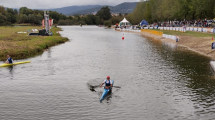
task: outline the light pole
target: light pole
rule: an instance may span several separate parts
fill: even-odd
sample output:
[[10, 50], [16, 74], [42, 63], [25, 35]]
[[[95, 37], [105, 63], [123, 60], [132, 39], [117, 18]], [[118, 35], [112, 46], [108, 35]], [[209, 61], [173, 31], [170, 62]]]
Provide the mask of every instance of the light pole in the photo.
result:
[[49, 20], [49, 11], [44, 10], [44, 18], [46, 30], [46, 33], [50, 34], [50, 28], [49, 23], [50, 25]]
[[17, 14], [19, 15], [19, 6], [17, 6], [17, 11], [18, 13]]

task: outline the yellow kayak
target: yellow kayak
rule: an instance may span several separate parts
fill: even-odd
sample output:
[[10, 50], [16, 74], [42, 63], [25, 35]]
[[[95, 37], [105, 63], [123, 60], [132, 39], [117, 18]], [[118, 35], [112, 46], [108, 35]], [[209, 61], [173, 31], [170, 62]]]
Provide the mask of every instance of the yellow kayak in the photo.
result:
[[25, 61], [23, 62], [18, 62], [11, 64], [5, 64], [5, 63], [1, 65], [0, 66], [0, 67], [4, 67], [16, 65], [20, 64], [29, 63], [32, 61]]

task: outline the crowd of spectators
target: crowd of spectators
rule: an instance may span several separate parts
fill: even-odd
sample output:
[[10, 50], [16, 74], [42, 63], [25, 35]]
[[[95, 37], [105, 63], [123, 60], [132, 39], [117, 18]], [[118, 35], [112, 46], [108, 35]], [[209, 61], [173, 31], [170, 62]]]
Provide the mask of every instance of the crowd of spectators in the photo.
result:
[[158, 26], [156, 25], [167, 27], [180, 27], [184, 26], [193, 27], [205, 27], [214, 28], [215, 26], [215, 20], [208, 20], [204, 19], [206, 20], [198, 20], [182, 21], [169, 21], [156, 23], [149, 25], [152, 26]]

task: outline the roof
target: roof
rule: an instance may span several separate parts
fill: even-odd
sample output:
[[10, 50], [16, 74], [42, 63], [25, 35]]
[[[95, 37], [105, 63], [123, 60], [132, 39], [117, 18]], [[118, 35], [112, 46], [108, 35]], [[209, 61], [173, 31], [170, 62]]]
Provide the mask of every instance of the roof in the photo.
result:
[[125, 18], [119, 23], [131, 23], [125, 19], [127, 18]]

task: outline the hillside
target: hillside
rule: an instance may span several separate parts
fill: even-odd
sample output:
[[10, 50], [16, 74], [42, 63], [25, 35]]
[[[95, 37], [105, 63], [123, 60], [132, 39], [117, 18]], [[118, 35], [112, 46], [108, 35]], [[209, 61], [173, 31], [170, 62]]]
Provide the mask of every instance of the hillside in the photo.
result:
[[[129, 13], [133, 12], [133, 11], [137, 4], [137, 2], [125, 2], [118, 5], [114, 6], [109, 6], [111, 13]], [[98, 6], [100, 7], [90, 8], [92, 9], [83, 10], [75, 12], [72, 12], [66, 15], [73, 15], [77, 14], [81, 15], [90, 14], [94, 13], [98, 11], [103, 7], [105, 6]]]
[[133, 11], [137, 4], [137, 2], [124, 2], [126, 3], [122, 3], [114, 7], [110, 8], [111, 12], [114, 13], [129, 13], [133, 12]]
[[70, 6], [61, 8], [53, 9], [48, 9], [52, 11], [57, 11], [59, 13], [65, 14], [65, 15], [75, 12], [89, 9], [93, 8], [100, 7], [100, 5], [89, 5], [85, 6]]
[[90, 9], [82, 10], [74, 12], [72, 12], [68, 14], [65, 15], [83, 15], [88, 14], [97, 13], [97, 11], [98, 11], [103, 7], [105, 6], [100, 6], [98, 7], [92, 8]]

